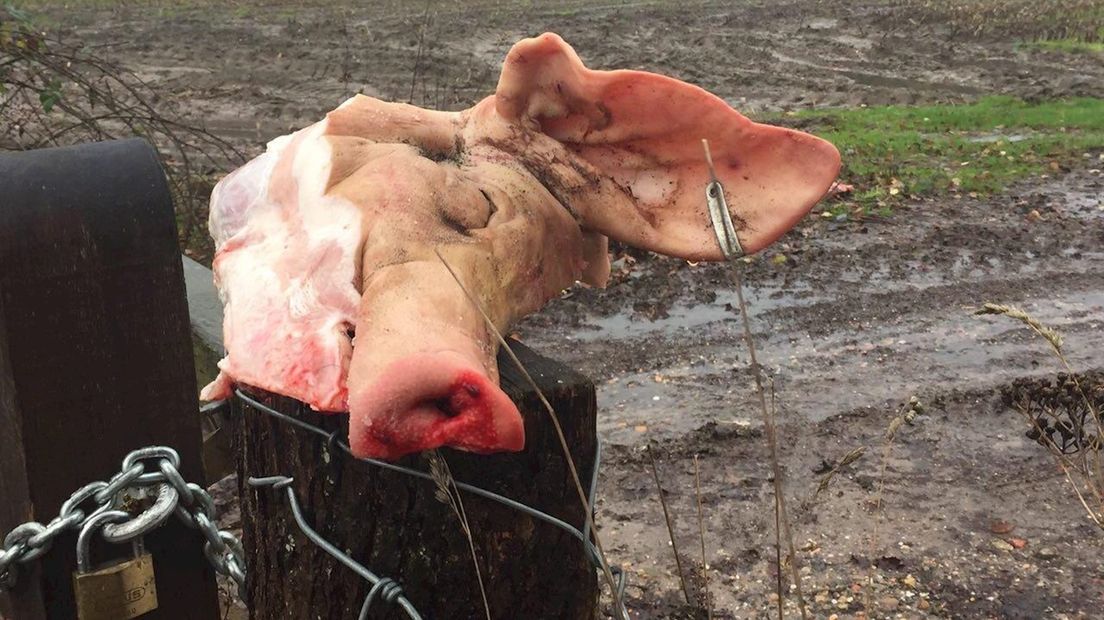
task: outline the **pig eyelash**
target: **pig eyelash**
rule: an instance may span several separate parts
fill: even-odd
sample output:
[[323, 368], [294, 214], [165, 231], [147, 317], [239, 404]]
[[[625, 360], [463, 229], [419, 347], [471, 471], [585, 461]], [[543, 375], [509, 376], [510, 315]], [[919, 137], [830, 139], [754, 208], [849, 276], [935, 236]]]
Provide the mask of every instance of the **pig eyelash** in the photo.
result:
[[[471, 236], [469, 229], [450, 214], [446, 212], [441, 213], [442, 222], [450, 229], [466, 237]], [[481, 228], [487, 226], [485, 224]]]

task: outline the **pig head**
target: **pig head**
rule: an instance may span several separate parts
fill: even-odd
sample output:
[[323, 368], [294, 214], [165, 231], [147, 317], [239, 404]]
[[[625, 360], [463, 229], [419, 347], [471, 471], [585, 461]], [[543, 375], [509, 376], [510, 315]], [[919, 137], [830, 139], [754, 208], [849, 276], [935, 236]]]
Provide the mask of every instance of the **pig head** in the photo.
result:
[[839, 168], [839, 154], [828, 142], [791, 130], [753, 123], [704, 89], [644, 71], [590, 71], [559, 36], [547, 34], [517, 43], [508, 54], [496, 92], [467, 111], [446, 114], [357, 95], [316, 124], [270, 143], [267, 152], [223, 179], [212, 194], [210, 227], [218, 248], [213, 270], [224, 301], [226, 358], [220, 362], [221, 374], [202, 394], [207, 399], [226, 397], [236, 382], [297, 398], [321, 411], [349, 411], [351, 450], [358, 456], [390, 459], [444, 445], [475, 452], [517, 451], [525, 444], [520, 413], [498, 386], [497, 341], [479, 311], [457, 283], [457, 277], [501, 331], [579, 280], [601, 287], [609, 275], [607, 239], [690, 260], [722, 260], [704, 198], [709, 175], [700, 140], [708, 139], [743, 250], [756, 252], [790, 229], [828, 190]]

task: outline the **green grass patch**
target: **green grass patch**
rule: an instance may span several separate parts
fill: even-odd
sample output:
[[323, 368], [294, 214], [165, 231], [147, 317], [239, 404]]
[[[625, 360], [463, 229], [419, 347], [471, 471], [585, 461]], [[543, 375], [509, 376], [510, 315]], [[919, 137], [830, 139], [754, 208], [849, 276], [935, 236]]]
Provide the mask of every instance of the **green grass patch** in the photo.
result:
[[836, 145], [843, 157], [842, 179], [857, 187], [848, 200], [866, 210], [885, 209], [910, 198], [958, 193], [980, 196], [1000, 191], [1016, 181], [1060, 170], [1083, 160], [1085, 152], [1096, 158], [1104, 149], [1104, 99], [1083, 98], [1037, 103], [1029, 103], [1009, 97], [997, 96], [962, 105], [892, 106], [798, 112], [774, 121], [815, 133]]
[[1104, 54], [1104, 41], [1098, 41], [1092, 42], [1075, 39], [1056, 39], [1054, 40], [1043, 40], [1024, 43], [1021, 45], [1026, 48], [1073, 53]]

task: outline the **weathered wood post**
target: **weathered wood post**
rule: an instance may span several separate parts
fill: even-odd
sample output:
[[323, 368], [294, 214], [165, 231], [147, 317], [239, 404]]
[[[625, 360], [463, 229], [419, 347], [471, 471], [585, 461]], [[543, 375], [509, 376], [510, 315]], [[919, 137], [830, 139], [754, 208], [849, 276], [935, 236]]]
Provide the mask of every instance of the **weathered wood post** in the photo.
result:
[[[142, 140], [132, 140], [0, 155], [0, 536], [24, 521], [48, 522], [71, 493], [86, 483], [112, 476], [129, 450], [153, 444], [171, 445], [181, 454], [185, 479], [202, 484], [200, 437], [187, 308], [170, 193], [154, 150]], [[175, 521], [145, 537], [146, 548], [153, 553], [160, 606], [142, 619], [218, 619], [217, 591], [213, 573], [202, 552], [202, 536]], [[17, 587], [7, 595], [0, 589], [0, 617], [12, 620], [71, 620], [75, 615], [71, 576], [75, 566], [75, 533], [61, 537], [43, 557], [20, 566]]]
[[[399, 581], [407, 597], [427, 619], [462, 619], [486, 617], [469, 547], [456, 516], [447, 505], [435, 498], [435, 484], [381, 469], [328, 450], [326, 439], [307, 433], [239, 401], [234, 410], [244, 541], [249, 569], [248, 600], [253, 620], [282, 620], [290, 618], [356, 619], [371, 585], [308, 541], [299, 530], [282, 494], [245, 485], [248, 476], [288, 475], [310, 523], [328, 540], [379, 575]], [[462, 494], [492, 617], [586, 620], [597, 616], [598, 578], [579, 540], [562, 530], [487, 499]], [[507, 356], [499, 355], [502, 388], [518, 405], [525, 420], [527, 446], [522, 453], [483, 456], [442, 449], [455, 479], [511, 497], [583, 529], [585, 515], [553, 427], [539, 401]], [[512, 347], [558, 413], [584, 485], [593, 471], [596, 442], [595, 388], [587, 378], [514, 342]], [[322, 416], [290, 399], [250, 391], [264, 404], [345, 437], [348, 416]], [[398, 608], [375, 604], [371, 618], [405, 618]], [[403, 465], [428, 470], [424, 456], [404, 458]]]

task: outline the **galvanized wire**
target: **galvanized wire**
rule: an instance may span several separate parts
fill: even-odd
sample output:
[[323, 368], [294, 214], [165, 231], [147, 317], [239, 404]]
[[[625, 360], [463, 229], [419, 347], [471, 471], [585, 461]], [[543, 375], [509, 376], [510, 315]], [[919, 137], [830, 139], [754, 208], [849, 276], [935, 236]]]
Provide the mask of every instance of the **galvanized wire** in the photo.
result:
[[295, 521], [308, 539], [366, 580], [370, 582], [372, 586], [362, 606], [359, 618], [365, 620], [377, 596], [385, 602], [400, 605], [411, 620], [421, 620], [421, 616], [410, 601], [405, 597], [399, 584], [390, 578], [381, 578], [343, 552], [315, 531], [306, 520], [291, 484], [294, 479], [284, 476], [271, 476], [267, 477], [250, 477], [247, 482], [252, 487], [269, 487], [277, 491], [284, 490]]
[[[276, 410], [251, 397], [240, 389], [235, 389], [235, 396], [256, 410], [326, 439], [329, 445], [335, 446], [351, 458], [374, 466], [433, 482], [431, 475], [422, 471], [376, 459], [355, 457], [347, 444], [338, 437], [338, 432], [331, 432]], [[585, 526], [583, 531], [560, 519], [508, 497], [459, 481], [455, 481], [456, 488], [500, 503], [534, 518], [559, 528], [579, 540], [583, 545], [588, 559], [595, 569], [603, 570], [604, 561], [590, 537], [589, 527]], [[599, 439], [596, 446], [595, 456], [589, 492], [589, 504], [593, 507], [597, 489], [597, 484], [603, 445]], [[616, 601], [623, 601], [623, 595], [627, 582], [627, 575], [618, 567], [606, 565], [617, 581]], [[618, 617], [628, 617], [623, 607], [618, 612]], [[270, 477], [262, 480], [283, 477]]]

